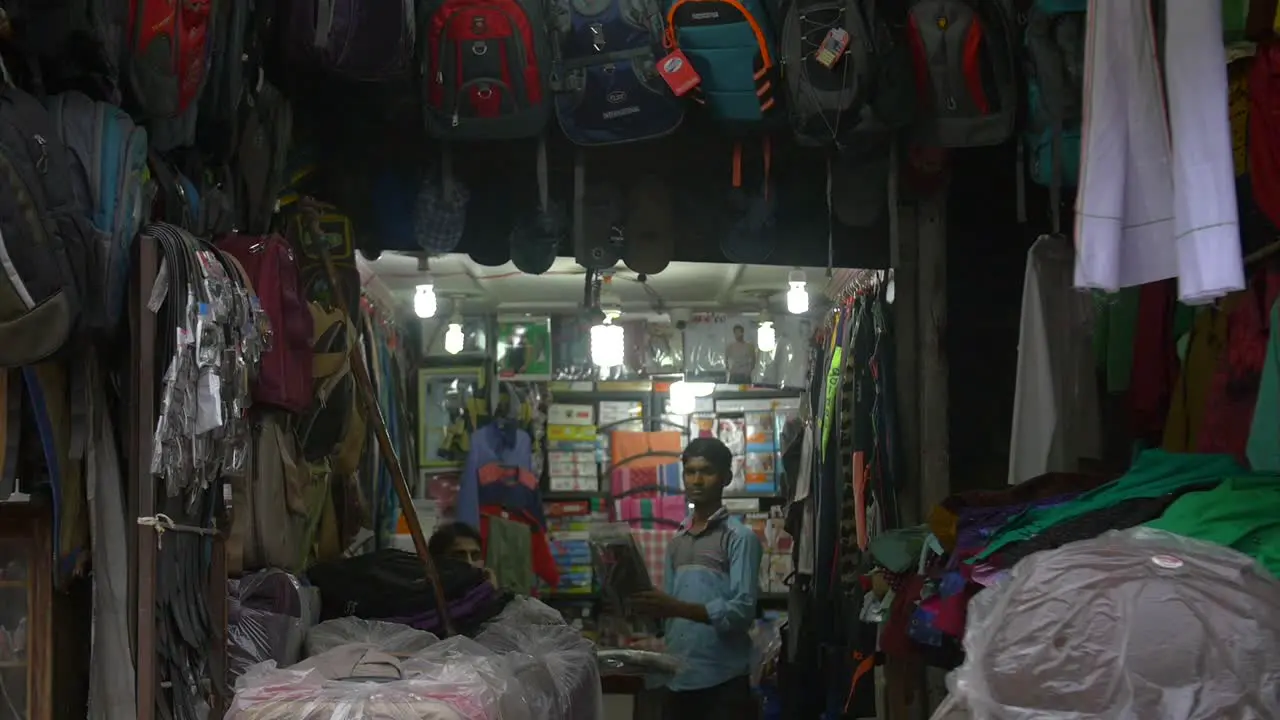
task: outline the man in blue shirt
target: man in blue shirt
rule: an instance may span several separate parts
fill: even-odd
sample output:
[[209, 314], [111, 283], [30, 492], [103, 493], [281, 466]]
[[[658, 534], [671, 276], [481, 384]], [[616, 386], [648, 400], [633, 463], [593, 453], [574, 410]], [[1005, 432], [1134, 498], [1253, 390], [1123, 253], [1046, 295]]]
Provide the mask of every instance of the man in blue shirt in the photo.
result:
[[666, 619], [666, 650], [682, 659], [681, 669], [668, 685], [670, 691], [663, 720], [746, 720], [757, 715], [749, 684], [752, 647], [749, 632], [755, 618], [762, 545], [754, 533], [737, 518], [729, 515], [722, 503], [723, 492], [732, 480], [732, 452], [716, 438], [698, 438], [689, 443], [682, 456], [685, 492], [693, 509], [668, 546], [664, 591], [651, 591], [631, 597], [635, 613]]

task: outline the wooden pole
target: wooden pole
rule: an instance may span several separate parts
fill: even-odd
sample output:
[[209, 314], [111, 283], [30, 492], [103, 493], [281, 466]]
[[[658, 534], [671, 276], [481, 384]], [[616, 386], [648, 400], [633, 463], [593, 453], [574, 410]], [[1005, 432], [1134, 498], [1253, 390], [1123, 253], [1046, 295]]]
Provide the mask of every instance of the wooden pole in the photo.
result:
[[[455, 634], [452, 624], [438, 571], [429, 552], [407, 479], [392, 442], [359, 344], [354, 338], [350, 338], [349, 362], [356, 377], [358, 392], [368, 419], [373, 423], [375, 436], [385, 463], [389, 466], [393, 484], [417, 554], [422, 562], [427, 578], [431, 584], [446, 637]], [[317, 249], [323, 262], [337, 303], [344, 309], [350, 308], [327, 245], [322, 241], [311, 243], [312, 239], [324, 237], [320, 228], [319, 217], [324, 206], [309, 198], [299, 200], [299, 211], [304, 213], [308, 237], [301, 240]]]

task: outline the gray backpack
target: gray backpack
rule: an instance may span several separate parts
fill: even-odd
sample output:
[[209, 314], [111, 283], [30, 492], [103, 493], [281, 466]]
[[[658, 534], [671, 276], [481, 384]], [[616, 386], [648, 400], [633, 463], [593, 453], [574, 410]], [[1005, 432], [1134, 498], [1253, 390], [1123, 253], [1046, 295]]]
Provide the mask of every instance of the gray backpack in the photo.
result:
[[[909, 30], [917, 78], [923, 83], [917, 89], [923, 104], [918, 125], [920, 142], [937, 147], [954, 148], [998, 145], [1010, 139], [1014, 131], [1018, 108], [1015, 50], [1016, 45], [1014, 12], [1006, 0], [914, 0], [909, 11]], [[967, 52], [967, 48], [978, 47], [977, 54]]]
[[107, 103], [97, 102], [78, 92], [69, 92], [50, 97], [47, 104], [60, 138], [69, 151], [72, 186], [92, 225], [94, 265], [88, 271], [97, 278], [95, 294], [85, 299], [86, 303], [101, 310], [105, 328], [109, 330], [117, 326], [123, 313], [133, 242], [149, 212], [147, 193], [148, 165], [148, 135], [123, 110]]
[[[783, 21], [779, 49], [792, 129], [798, 143], [807, 146], [824, 147], [839, 144], [841, 139], [855, 128], [872, 121], [869, 100], [873, 85], [875, 52], [871, 30], [871, 19], [867, 17], [863, 0], [795, 0], [788, 5]], [[837, 28], [848, 33], [849, 43], [842, 56], [830, 68], [818, 61], [817, 54], [828, 34]]]
[[100, 288], [91, 270], [97, 263], [86, 212], [75, 194], [70, 155], [51, 116], [38, 100], [14, 87], [0, 88], [0, 188], [0, 253], [5, 271], [0, 274], [0, 368], [36, 364], [58, 353], [83, 327], [100, 328], [105, 323], [98, 300]]

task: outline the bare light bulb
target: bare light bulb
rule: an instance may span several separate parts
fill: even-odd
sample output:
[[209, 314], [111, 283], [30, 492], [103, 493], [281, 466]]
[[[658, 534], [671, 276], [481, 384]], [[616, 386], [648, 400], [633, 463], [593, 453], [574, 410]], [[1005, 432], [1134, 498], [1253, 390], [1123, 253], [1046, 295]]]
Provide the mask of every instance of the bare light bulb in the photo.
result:
[[624, 337], [624, 331], [621, 326], [613, 325], [611, 319], [607, 318], [603, 323], [593, 326], [590, 331], [590, 349], [592, 363], [600, 368], [608, 368], [623, 365], [625, 352]]
[[760, 352], [771, 353], [777, 349], [776, 332], [772, 321], [761, 321], [757, 330], [757, 347]]
[[786, 295], [787, 309], [790, 314], [803, 314], [809, 311], [809, 299], [806, 287], [806, 277], [803, 271], [797, 270], [789, 274], [788, 282], [789, 288]]
[[452, 354], [457, 354], [464, 349], [465, 341], [462, 324], [458, 322], [451, 322], [448, 327], [444, 337], [444, 348], [447, 353]]
[[414, 311], [417, 317], [424, 319], [434, 317], [437, 311], [437, 300], [432, 283], [424, 283], [416, 286], [414, 298]]

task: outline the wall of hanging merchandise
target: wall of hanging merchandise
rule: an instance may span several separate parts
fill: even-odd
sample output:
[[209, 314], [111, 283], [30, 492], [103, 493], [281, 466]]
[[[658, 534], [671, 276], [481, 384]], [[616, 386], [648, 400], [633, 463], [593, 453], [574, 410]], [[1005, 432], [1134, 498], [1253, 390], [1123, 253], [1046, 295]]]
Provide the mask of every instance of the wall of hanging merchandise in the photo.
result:
[[[370, 295], [362, 299], [360, 334], [372, 380], [388, 431], [396, 447], [396, 453], [407, 476], [416, 477], [414, 458], [418, 457], [419, 430], [416, 418], [414, 397], [417, 337], [405, 332], [397, 322], [393, 306], [387, 306]], [[344, 547], [348, 547], [363, 526], [376, 528], [376, 547], [388, 547], [399, 528], [400, 502], [393, 485], [394, 479], [379, 450], [371, 428], [364, 449], [362, 483], [356, 496], [344, 498], [343, 518], [347, 521], [342, 533]]]
[[789, 502], [784, 526], [794, 540], [792, 601], [805, 604], [805, 612], [791, 621], [800, 623], [789, 630], [798, 641], [787, 694], [801, 705], [800, 716], [817, 715], [835, 705], [853, 717], [875, 716], [875, 689], [871, 676], [846, 663], [830, 663], [828, 658], [875, 657], [878, 625], [864, 614], [863, 602], [873, 596], [865, 591], [864, 573], [871, 568], [868, 546], [879, 534], [899, 526], [899, 460], [891, 291], [891, 278], [875, 274], [861, 276], [842, 292], [812, 348], [813, 361], [807, 405], [801, 417], [783, 428], [782, 463], [797, 480], [783, 489]]

